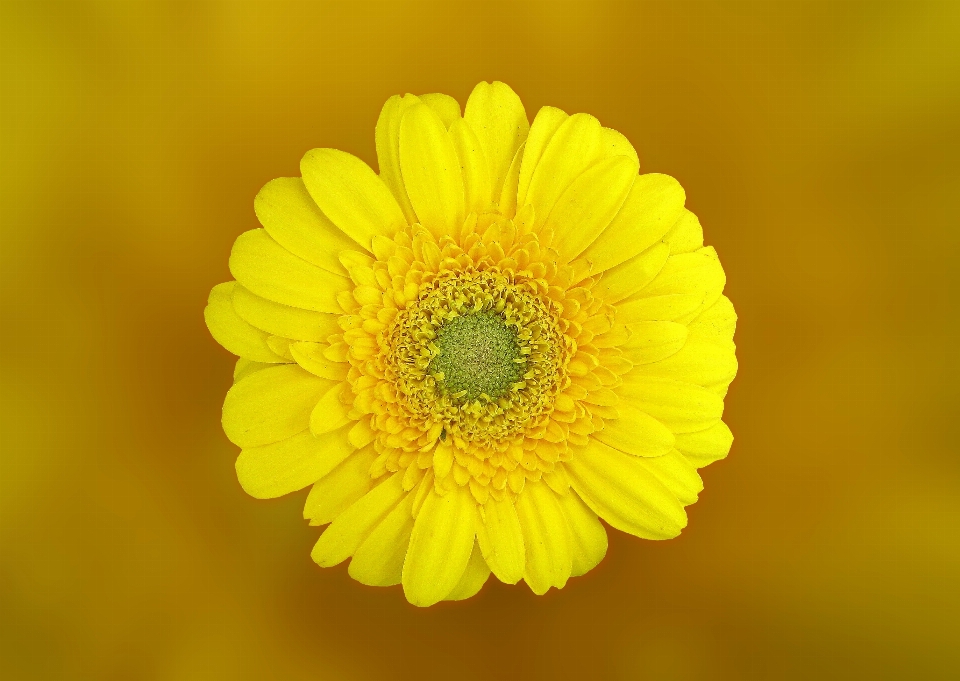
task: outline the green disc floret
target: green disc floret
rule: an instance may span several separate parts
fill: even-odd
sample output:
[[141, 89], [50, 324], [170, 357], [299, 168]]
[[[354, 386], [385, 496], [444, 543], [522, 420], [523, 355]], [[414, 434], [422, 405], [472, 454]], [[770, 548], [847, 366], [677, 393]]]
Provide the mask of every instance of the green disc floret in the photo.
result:
[[494, 401], [509, 391], [513, 384], [521, 380], [526, 364], [518, 346], [516, 329], [507, 326], [502, 315], [489, 311], [482, 311], [457, 316], [443, 324], [439, 331], [435, 342], [440, 351], [430, 363], [428, 370], [433, 375], [443, 374], [439, 383], [443, 391], [465, 401], [477, 400], [483, 393]]

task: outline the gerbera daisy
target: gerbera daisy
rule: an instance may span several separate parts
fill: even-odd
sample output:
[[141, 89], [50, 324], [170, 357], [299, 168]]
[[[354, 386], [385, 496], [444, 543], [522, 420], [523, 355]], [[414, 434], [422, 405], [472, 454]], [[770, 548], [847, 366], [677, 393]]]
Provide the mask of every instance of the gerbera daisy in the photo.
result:
[[239, 357], [221, 419], [228, 438], [242, 449], [235, 465], [242, 488], [256, 498], [274, 498], [312, 485], [303, 514], [313, 525], [326, 525], [311, 555], [323, 567], [350, 560], [349, 575], [366, 585], [402, 585], [408, 601], [420, 607], [477, 594], [491, 573], [507, 584], [523, 580], [538, 595], [594, 568], [606, 553], [607, 535], [601, 522], [644, 539], [666, 539], [678, 535], [702, 486], [697, 469], [727, 455], [733, 436], [721, 420], [724, 395], [736, 372], [733, 306], [721, 293], [726, 279], [714, 249], [703, 245], [702, 229], [677, 181], [663, 174], [638, 174], [638, 155], [626, 138], [591, 116], [544, 106], [530, 126], [521, 101], [507, 85], [479, 83], [462, 110], [455, 99], [441, 94], [390, 98], [375, 125], [379, 175], [357, 157], [332, 149], [314, 149], [303, 157], [300, 177], [271, 180], [255, 198], [255, 211], [263, 227], [238, 236], [229, 261], [235, 281], [214, 286], [204, 315], [214, 339]]

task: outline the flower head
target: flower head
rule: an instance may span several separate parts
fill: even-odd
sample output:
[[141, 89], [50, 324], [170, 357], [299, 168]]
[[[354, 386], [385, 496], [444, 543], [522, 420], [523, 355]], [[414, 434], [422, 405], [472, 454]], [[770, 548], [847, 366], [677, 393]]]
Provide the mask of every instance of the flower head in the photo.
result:
[[341, 150], [317, 149], [304, 155], [300, 177], [273, 180], [258, 193], [254, 208], [263, 227], [242, 234], [235, 243], [229, 265], [236, 280], [214, 287], [205, 314], [212, 335], [239, 358], [223, 411], [223, 430], [242, 450], [235, 466], [242, 486], [256, 498], [276, 497], [312, 485], [303, 514], [313, 525], [328, 525], [311, 554], [316, 563], [328, 567], [350, 559], [349, 574], [364, 584], [402, 585], [409, 601], [420, 606], [473, 596], [492, 573], [507, 584], [524, 580], [538, 595], [592, 569], [604, 556], [608, 542], [600, 517], [613, 527], [648, 540], [675, 537], [686, 524], [685, 510], [703, 488], [697, 469], [727, 455], [733, 437], [721, 420], [725, 392], [736, 371], [733, 306], [722, 294], [725, 275], [675, 179], [661, 174], [638, 175], [638, 156], [626, 138], [589, 116], [544, 107], [529, 126], [522, 103], [509, 86], [479, 83], [464, 108], [447, 95], [391, 97], [375, 128], [380, 174]]

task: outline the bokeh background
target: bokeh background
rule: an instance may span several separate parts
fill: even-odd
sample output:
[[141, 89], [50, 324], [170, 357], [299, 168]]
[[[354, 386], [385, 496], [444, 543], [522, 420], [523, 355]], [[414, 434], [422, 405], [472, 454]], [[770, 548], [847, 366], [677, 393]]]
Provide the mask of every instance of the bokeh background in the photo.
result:
[[[492, 2], [113, 2], [0, 0], [0, 221], [0, 381], [0, 673], [6, 679], [379, 679], [946, 679], [960, 667], [960, 462], [958, 458], [958, 265], [960, 173], [960, 2]], [[737, 311], [740, 372], [729, 393], [725, 417], [737, 437], [729, 458], [703, 471], [706, 487], [680, 539], [649, 543], [612, 531], [608, 556], [597, 570], [542, 598], [491, 580], [476, 599], [418, 611], [399, 591], [368, 588], [349, 580], [344, 566], [321, 571], [308, 557], [318, 533], [300, 518], [305, 492], [267, 503], [246, 497], [233, 476], [236, 451], [219, 430], [220, 401], [231, 382], [232, 359], [207, 335], [201, 312], [210, 287], [229, 278], [226, 260], [235, 235], [256, 226], [252, 198], [273, 177], [296, 175], [301, 154], [313, 147], [343, 148], [375, 165], [373, 127], [383, 101], [394, 93], [446, 92], [464, 102], [476, 81], [498, 79], [512, 84], [532, 117], [543, 104], [592, 113], [633, 140], [645, 171], [677, 176], [725, 266]]]

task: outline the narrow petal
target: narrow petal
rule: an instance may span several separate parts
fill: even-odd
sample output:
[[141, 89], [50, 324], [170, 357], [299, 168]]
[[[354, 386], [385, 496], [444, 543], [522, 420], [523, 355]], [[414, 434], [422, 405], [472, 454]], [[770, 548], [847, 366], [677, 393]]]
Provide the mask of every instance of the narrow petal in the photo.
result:
[[304, 508], [304, 518], [310, 521], [310, 525], [323, 525], [331, 522], [356, 501], [366, 494], [373, 487], [373, 481], [370, 475], [370, 468], [378, 455], [372, 445], [351, 454], [340, 464], [329, 473], [315, 482], [307, 498]]
[[431, 93], [419, 96], [420, 101], [434, 112], [441, 121], [446, 129], [450, 129], [454, 122], [461, 119], [461, 111], [460, 106], [456, 99], [448, 95], [441, 93]]
[[516, 217], [517, 209], [517, 195], [520, 169], [526, 142], [520, 146], [516, 153], [506, 176], [498, 202], [498, 211], [504, 216], [510, 218]]
[[395, 474], [368, 492], [339, 515], [322, 534], [312, 550], [311, 558], [322, 567], [328, 567], [339, 564], [355, 553], [362, 543], [393, 509], [405, 495], [401, 485], [402, 474]]
[[566, 119], [557, 130], [544, 151], [531, 180], [526, 201], [534, 206], [538, 223], [543, 224], [560, 197], [572, 183], [600, 158], [601, 150], [601, 126], [597, 119], [587, 114], [575, 114]]
[[637, 407], [655, 418], [675, 433], [693, 432], [711, 427], [721, 418], [723, 410], [723, 402], [721, 398], [702, 387], [692, 384], [665, 378], [644, 376], [636, 373], [631, 373], [624, 376], [624, 384], [619, 388], [622, 399], [633, 402]]
[[677, 435], [675, 447], [695, 466], [699, 468], [710, 464], [727, 456], [732, 445], [733, 435], [725, 423], [720, 421], [708, 429]]
[[289, 349], [295, 361], [306, 370], [319, 377], [334, 381], [346, 381], [350, 365], [346, 362], [338, 362], [330, 360], [323, 352], [331, 346], [325, 343], [298, 342], [290, 344]]
[[620, 209], [638, 175], [638, 165], [635, 159], [627, 156], [614, 156], [598, 162], [577, 177], [557, 200], [545, 222], [545, 228], [554, 230], [558, 236], [556, 246], [563, 262], [571, 261], [596, 239], [608, 226]]
[[277, 365], [273, 363], [266, 363], [254, 362], [241, 357], [237, 361], [235, 365], [233, 376], [234, 383], [238, 382], [248, 375], [260, 370], [275, 366]]
[[223, 407], [222, 424], [227, 437], [240, 447], [253, 447], [278, 442], [297, 434], [309, 427], [309, 416], [316, 403], [331, 386], [331, 382], [319, 378], [293, 364], [284, 364], [260, 371], [247, 376], [233, 385], [227, 393]]
[[285, 362], [292, 363], [294, 360], [289, 350], [289, 346], [293, 341], [290, 339], [275, 335], [268, 336], [266, 341], [268, 346], [275, 354], [284, 358]]
[[288, 306], [258, 296], [237, 284], [233, 289], [232, 303], [237, 314], [247, 322], [266, 333], [300, 341], [322, 341], [341, 330], [337, 323], [337, 315]]
[[604, 159], [613, 156], [627, 156], [631, 158], [639, 165], [639, 159], [638, 154], [633, 146], [625, 136], [618, 131], [604, 127], [601, 131], [601, 155]]
[[671, 254], [676, 254], [692, 252], [700, 249], [703, 245], [703, 232], [699, 220], [695, 214], [685, 209], [677, 221], [664, 236], [663, 240], [670, 244]]
[[400, 97], [396, 95], [386, 101], [376, 125], [376, 146], [380, 176], [395, 198], [403, 213], [408, 224], [417, 223], [417, 217], [409, 198], [404, 184], [400, 166], [399, 145], [401, 120], [408, 109], [417, 103], [423, 103], [432, 109], [441, 119], [448, 129], [460, 115], [459, 104], [451, 97], [441, 94], [425, 95], [421, 98], [411, 94]]
[[261, 499], [275, 498], [302, 489], [315, 482], [342, 462], [355, 449], [347, 442], [344, 431], [331, 432], [317, 438], [307, 430], [286, 440], [263, 446], [243, 449], [236, 462], [236, 470], [240, 484], [249, 495]]
[[576, 492], [572, 490], [558, 498], [569, 528], [572, 568], [571, 576], [580, 576], [587, 573], [599, 564], [605, 556], [608, 545], [606, 530], [600, 522], [596, 513], [585, 504]]
[[719, 383], [729, 383], [736, 374], [738, 365], [734, 349], [696, 340], [686, 343], [680, 351], [665, 359], [636, 367], [634, 371], [647, 376], [659, 376], [678, 380], [703, 386], [708, 386]]
[[227, 350], [236, 355], [259, 363], [281, 363], [286, 361], [271, 350], [266, 341], [268, 334], [249, 324], [236, 313], [233, 306], [233, 292], [236, 287], [234, 282], [228, 282], [215, 286], [211, 291], [204, 312], [204, 320], [214, 339]]
[[703, 483], [694, 465], [690, 462], [676, 449], [666, 455], [659, 457], [646, 459], [642, 462], [650, 472], [668, 489], [676, 496], [680, 503], [686, 506], [696, 502], [699, 494], [703, 489]]
[[332, 273], [343, 275], [344, 271], [337, 258], [339, 251], [355, 247], [354, 242], [335, 226], [327, 216], [323, 214], [308, 192], [301, 177], [289, 178], [278, 178], [267, 183], [256, 196], [254, 206], [257, 217], [269, 235], [289, 251], [315, 265]]
[[475, 539], [476, 503], [467, 488], [458, 487], [442, 496], [432, 489], [425, 498], [417, 516], [403, 568], [402, 581], [405, 594], [409, 602], [420, 607], [426, 607], [440, 601], [450, 594], [460, 581], [469, 561]]
[[489, 578], [491, 571], [484, 559], [480, 547], [475, 542], [468, 564], [460, 581], [443, 600], [454, 601], [465, 600], [477, 594]]
[[483, 507], [484, 511], [482, 519], [478, 517], [477, 532], [480, 547], [487, 564], [501, 582], [515, 585], [523, 576], [525, 561], [525, 552], [522, 529], [513, 502], [507, 498], [498, 501], [491, 497]]
[[636, 365], [660, 361], [680, 351], [688, 340], [688, 328], [684, 325], [668, 321], [645, 321], [633, 323], [628, 326], [630, 337], [620, 347], [626, 358]]
[[476, 135], [485, 153], [491, 186], [491, 198], [499, 197], [512, 162], [520, 146], [526, 139], [530, 128], [522, 102], [510, 87], [503, 83], [496, 81], [492, 83], [481, 82], [474, 89], [468, 99], [464, 114], [464, 120]]
[[677, 536], [686, 524], [686, 514], [676, 497], [643, 465], [644, 459], [630, 456], [592, 439], [588, 445], [577, 452], [573, 459], [565, 464], [571, 477], [571, 484], [587, 505], [612, 526], [641, 538], [654, 539], [667, 539]]
[[712, 343], [723, 346], [730, 346], [735, 333], [737, 316], [732, 304], [727, 297], [721, 295], [715, 303], [708, 307], [688, 324], [690, 338]]
[[580, 258], [589, 266], [591, 272], [595, 273], [604, 271], [629, 260], [659, 241], [678, 220], [683, 210], [685, 194], [679, 183], [672, 177], [660, 174], [645, 174], [638, 177], [620, 211], [607, 228], [583, 253]]
[[725, 274], [714, 249], [707, 247], [694, 252], [670, 256], [658, 274], [648, 286], [644, 288], [640, 295], [644, 297], [670, 294], [701, 293], [709, 305], [713, 304], [719, 296], [725, 284]]
[[547, 592], [550, 587], [563, 588], [572, 571], [572, 558], [566, 520], [556, 494], [545, 483], [528, 481], [516, 501], [517, 513], [523, 532], [526, 557], [524, 575], [524, 580], [535, 594], [541, 595]]
[[703, 305], [705, 294], [701, 292], [670, 294], [638, 298], [628, 302], [622, 302], [616, 305], [617, 312], [616, 317], [617, 321], [629, 324], [646, 321], [673, 321], [696, 313]]
[[392, 237], [406, 222], [401, 210], [387, 186], [364, 162], [348, 153], [332, 149], [313, 149], [303, 157], [300, 167], [304, 183], [312, 198], [323, 212], [341, 231], [366, 250], [370, 251], [372, 236], [377, 235]]
[[345, 391], [352, 396], [346, 383], [341, 382], [333, 385], [319, 400], [311, 413], [310, 420], [310, 431], [317, 437], [338, 429], [352, 421], [348, 415], [349, 408], [343, 401], [342, 397]]
[[364, 447], [376, 439], [376, 435], [371, 427], [369, 418], [366, 417], [356, 422], [352, 428], [348, 431], [348, 438], [354, 445], [358, 449]]
[[476, 135], [462, 119], [458, 119], [451, 127], [449, 133], [452, 139], [459, 159], [464, 188], [466, 212], [482, 213], [491, 209], [494, 195], [491, 188], [489, 164], [487, 162], [484, 151]]
[[412, 512], [414, 497], [413, 493], [408, 493], [363, 542], [354, 554], [348, 569], [350, 576], [361, 583], [373, 586], [392, 586], [400, 583], [403, 565], [414, 523]]
[[349, 279], [323, 270], [288, 251], [275, 241], [262, 228], [242, 233], [234, 243], [229, 262], [231, 272], [240, 284], [253, 293], [262, 297], [284, 305], [322, 312], [338, 314], [342, 312], [337, 300], [337, 294], [350, 290], [352, 285]]
[[640, 291], [652, 281], [663, 267], [670, 253], [670, 246], [663, 242], [658, 242], [639, 255], [603, 273], [599, 282], [593, 289], [594, 295], [611, 304], [627, 299]]
[[395, 95], [386, 101], [377, 122], [375, 136], [380, 178], [390, 190], [400, 207], [408, 224], [413, 224], [417, 221], [416, 216], [404, 186], [400, 167], [399, 148], [400, 123], [406, 110], [420, 102], [419, 98], [410, 94], [403, 96]]
[[525, 144], [518, 179], [517, 208], [521, 207], [526, 204], [529, 187], [535, 170], [548, 144], [562, 124], [568, 119], [568, 115], [561, 110], [554, 107], [546, 106], [539, 110], [530, 129]]
[[608, 445], [625, 453], [641, 457], [658, 457], [664, 455], [673, 449], [675, 440], [674, 434], [664, 425], [629, 402], [621, 400], [616, 406], [621, 417], [606, 421], [603, 429], [592, 436]]
[[453, 142], [439, 117], [427, 106], [420, 104], [409, 108], [403, 117], [400, 130], [400, 162], [404, 184], [420, 223], [437, 238], [461, 226], [464, 219], [464, 190], [459, 161]]

